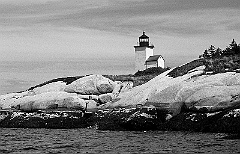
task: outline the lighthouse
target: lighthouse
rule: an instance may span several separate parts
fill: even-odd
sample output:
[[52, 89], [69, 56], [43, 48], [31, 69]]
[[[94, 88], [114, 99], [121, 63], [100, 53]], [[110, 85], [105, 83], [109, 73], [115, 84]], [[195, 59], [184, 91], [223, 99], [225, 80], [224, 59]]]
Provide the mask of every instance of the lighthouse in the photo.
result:
[[154, 55], [154, 50], [153, 52], [154, 47], [151, 43], [150, 45], [149, 37], [146, 35], [144, 31], [143, 30], [143, 34], [140, 36], [138, 41], [139, 41], [137, 46], [134, 46], [135, 50], [135, 72], [144, 70], [151, 67], [160, 67], [164, 68], [164, 60], [162, 56], [160, 55]]

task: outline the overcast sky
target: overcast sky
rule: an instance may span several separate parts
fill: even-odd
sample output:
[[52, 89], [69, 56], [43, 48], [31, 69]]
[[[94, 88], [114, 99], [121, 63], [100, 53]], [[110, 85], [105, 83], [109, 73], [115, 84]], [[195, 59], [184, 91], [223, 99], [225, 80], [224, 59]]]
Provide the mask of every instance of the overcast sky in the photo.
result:
[[144, 29], [155, 47], [154, 52], [163, 56], [168, 66], [172, 66], [182, 64], [198, 57], [207, 48], [212, 44], [223, 49], [234, 39], [240, 44], [240, 0], [0, 0], [0, 60], [9, 61], [62, 60], [89, 58], [106, 59], [113, 58], [134, 60], [134, 50], [133, 46], [137, 44], [138, 38]]

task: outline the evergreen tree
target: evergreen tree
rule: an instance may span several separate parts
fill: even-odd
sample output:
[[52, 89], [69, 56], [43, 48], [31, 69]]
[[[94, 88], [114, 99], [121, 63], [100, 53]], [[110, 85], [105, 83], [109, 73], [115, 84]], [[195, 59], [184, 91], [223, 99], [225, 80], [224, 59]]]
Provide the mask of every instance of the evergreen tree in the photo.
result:
[[215, 46], [211, 45], [209, 48], [204, 51], [203, 55], [199, 56], [205, 58], [210, 58], [214, 57], [215, 53], [216, 55], [216, 50]]
[[213, 57], [220, 57], [222, 54], [222, 50], [219, 48], [217, 48], [214, 53]]
[[208, 50], [208, 52], [209, 52], [211, 57], [214, 57], [216, 48], [214, 47], [216, 46], [211, 45]]
[[216, 47], [212, 45], [207, 49], [205, 50], [203, 54], [198, 57], [201, 58], [215, 58], [223, 56], [227, 56], [240, 55], [240, 44], [237, 44], [235, 40], [233, 39], [231, 43], [225, 48], [227, 49], [221, 50], [220, 48], [216, 48]]
[[240, 54], [240, 45], [237, 45], [237, 44], [234, 39], [233, 40], [225, 50], [223, 51], [224, 55], [228, 56], [231, 55]]

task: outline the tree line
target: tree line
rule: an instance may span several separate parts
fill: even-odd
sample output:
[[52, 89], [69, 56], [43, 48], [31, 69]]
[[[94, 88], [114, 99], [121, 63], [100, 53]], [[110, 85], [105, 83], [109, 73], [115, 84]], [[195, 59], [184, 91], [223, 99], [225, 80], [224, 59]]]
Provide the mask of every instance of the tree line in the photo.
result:
[[228, 45], [230, 46], [225, 47], [227, 48], [223, 50], [218, 47], [217, 49], [216, 47], [212, 45], [207, 49], [205, 50], [203, 54], [198, 57], [201, 58], [216, 58], [220, 57], [229, 56], [240, 55], [240, 44], [237, 44], [235, 40], [233, 38], [233, 41]]

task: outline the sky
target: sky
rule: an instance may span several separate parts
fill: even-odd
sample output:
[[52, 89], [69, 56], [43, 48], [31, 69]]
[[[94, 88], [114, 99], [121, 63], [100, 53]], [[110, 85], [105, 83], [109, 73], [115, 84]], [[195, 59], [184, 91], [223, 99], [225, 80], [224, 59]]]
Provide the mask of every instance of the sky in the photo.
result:
[[134, 45], [137, 45], [138, 38], [144, 30], [154, 45], [154, 53], [162, 55], [165, 59], [166, 65], [171, 67], [180, 65], [197, 58], [207, 48], [211, 45], [224, 49], [234, 38], [237, 43], [240, 43], [240, 0], [0, 0], [0, 61], [63, 61], [83, 59], [116, 59], [134, 61]]

